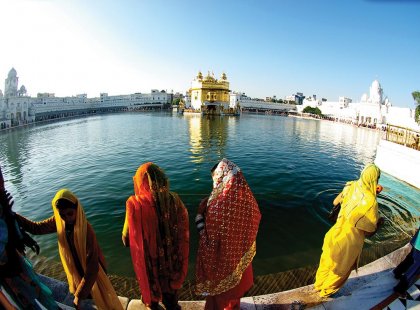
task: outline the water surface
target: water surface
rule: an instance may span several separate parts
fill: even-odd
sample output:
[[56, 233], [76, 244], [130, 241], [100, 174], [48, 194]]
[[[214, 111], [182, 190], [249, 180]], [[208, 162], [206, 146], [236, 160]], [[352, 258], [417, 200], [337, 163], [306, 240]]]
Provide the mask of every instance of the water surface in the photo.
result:
[[[110, 114], [39, 124], [0, 133], [0, 158], [8, 188], [15, 198], [15, 211], [37, 221], [52, 215], [51, 200], [58, 189], [65, 187], [73, 191], [80, 199], [89, 220], [93, 226], [108, 263], [110, 273], [131, 277], [133, 272], [129, 250], [122, 247], [121, 234], [127, 197], [133, 193], [132, 177], [140, 164], [151, 160], [164, 169], [169, 177], [172, 190], [179, 193], [190, 213], [191, 248], [189, 278], [192, 278], [197, 246], [197, 232], [192, 224], [198, 204], [211, 190], [210, 168], [223, 156], [235, 162], [242, 170], [258, 201], [262, 214], [262, 218], [257, 243], [257, 254], [254, 260], [254, 268], [257, 276], [318, 264], [324, 235], [331, 225], [326, 218], [332, 201], [347, 181], [357, 179], [364, 165], [374, 160], [377, 145], [381, 132], [332, 122], [265, 115], [244, 114], [240, 117], [203, 118], [195, 115], [177, 115], [166, 112]], [[386, 224], [376, 236], [367, 241], [367, 250], [381, 247], [385, 244], [399, 244], [408, 238], [419, 224], [420, 213], [418, 206], [420, 191], [383, 173], [380, 182], [385, 188], [379, 199], [381, 214], [387, 218]], [[58, 261], [56, 235], [36, 236], [41, 246], [41, 254], [48, 259]]]

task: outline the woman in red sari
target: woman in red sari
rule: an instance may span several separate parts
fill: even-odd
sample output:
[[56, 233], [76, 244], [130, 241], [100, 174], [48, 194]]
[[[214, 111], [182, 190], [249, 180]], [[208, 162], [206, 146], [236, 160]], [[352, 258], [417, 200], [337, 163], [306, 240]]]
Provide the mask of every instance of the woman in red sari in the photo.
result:
[[177, 296], [177, 291], [182, 285], [187, 273], [189, 250], [189, 224], [187, 211], [177, 194], [169, 191], [169, 182], [163, 171], [156, 165], [150, 162], [139, 167], [133, 179], [135, 195], [130, 196], [126, 203], [126, 217], [122, 235], [123, 244], [130, 247], [133, 264], [137, 279], [139, 284], [143, 302], [152, 309], [159, 309], [158, 303], [162, 300], [166, 309], [180, 309]]
[[253, 286], [253, 279], [252, 260], [256, 253], [256, 238], [261, 217], [258, 205], [239, 167], [227, 159], [223, 159], [212, 172], [213, 184], [213, 190], [209, 198], [204, 200], [200, 205], [196, 221], [199, 232], [199, 244], [196, 268], [196, 293], [206, 296], [206, 302], [205, 309], [240, 309], [240, 298]]

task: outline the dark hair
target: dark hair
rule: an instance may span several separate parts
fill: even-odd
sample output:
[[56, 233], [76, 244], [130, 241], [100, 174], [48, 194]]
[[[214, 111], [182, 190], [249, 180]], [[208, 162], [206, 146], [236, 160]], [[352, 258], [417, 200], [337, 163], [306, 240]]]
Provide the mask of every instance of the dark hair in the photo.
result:
[[77, 205], [70, 201], [62, 198], [57, 200], [56, 205], [57, 209], [61, 210], [70, 208], [71, 209], [76, 209], [77, 207]]
[[211, 169], [211, 173], [213, 173], [216, 169], [219, 163], [216, 163]]

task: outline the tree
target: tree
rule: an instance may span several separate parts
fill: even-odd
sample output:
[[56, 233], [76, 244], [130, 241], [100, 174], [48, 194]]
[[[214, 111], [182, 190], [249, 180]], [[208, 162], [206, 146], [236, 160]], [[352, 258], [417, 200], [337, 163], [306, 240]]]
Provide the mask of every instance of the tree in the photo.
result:
[[181, 98], [175, 98], [174, 100], [173, 98], [172, 105], [179, 105]]
[[413, 99], [418, 103], [416, 104], [420, 104], [420, 91], [413, 91], [412, 94]]
[[303, 113], [308, 113], [317, 115], [321, 116], [322, 115], [321, 110], [317, 107], [314, 108], [309, 106], [307, 106], [303, 109]]
[[413, 91], [412, 94], [413, 99], [416, 101], [417, 106], [415, 110], [415, 121], [420, 124], [420, 91]]

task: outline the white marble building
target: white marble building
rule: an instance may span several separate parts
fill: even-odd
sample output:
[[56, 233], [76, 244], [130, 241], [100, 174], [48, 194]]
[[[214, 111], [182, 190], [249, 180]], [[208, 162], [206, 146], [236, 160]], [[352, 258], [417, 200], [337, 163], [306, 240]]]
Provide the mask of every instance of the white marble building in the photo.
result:
[[249, 97], [244, 93], [238, 92], [232, 92], [230, 95], [229, 109], [230, 108], [236, 109], [239, 105], [242, 109], [260, 110], [262, 111], [267, 110], [284, 112], [295, 111], [296, 109], [296, 104], [276, 103], [268, 102], [261, 100], [256, 100]]
[[18, 87], [18, 79], [16, 70], [12, 67], [5, 81], [4, 96], [0, 89], [0, 129], [8, 128], [40, 120], [46, 119], [55, 118], [106, 111], [113, 111], [130, 110], [154, 108], [162, 108], [172, 102], [173, 94], [162, 90], [152, 89], [150, 93], [138, 93], [127, 95], [110, 96], [106, 93], [101, 93], [99, 97], [92, 98], [88, 98], [86, 94], [80, 94], [75, 96], [61, 97], [56, 97], [54, 93], [38, 93], [36, 97], [31, 97], [27, 95], [25, 86]]
[[339, 121], [343, 121], [359, 125], [378, 127], [387, 124], [410, 128], [419, 131], [420, 127], [414, 120], [415, 114], [415, 109], [397, 107], [393, 107], [388, 98], [383, 96], [383, 90], [378, 80], [374, 80], [369, 90], [369, 94], [363, 94], [359, 102], [352, 102], [351, 98], [340, 97], [338, 102], [323, 101], [317, 100], [313, 100], [313, 98], [304, 99], [303, 104], [297, 106], [298, 112], [302, 112], [305, 106], [318, 107], [324, 115], [334, 118]]
[[18, 90], [18, 79], [16, 70], [13, 68], [9, 71], [8, 76], [5, 80], [4, 96], [0, 90], [0, 129], [8, 128], [9, 127], [23, 124], [34, 121], [35, 117], [31, 98], [27, 95], [26, 88], [22, 85]]

